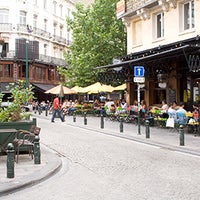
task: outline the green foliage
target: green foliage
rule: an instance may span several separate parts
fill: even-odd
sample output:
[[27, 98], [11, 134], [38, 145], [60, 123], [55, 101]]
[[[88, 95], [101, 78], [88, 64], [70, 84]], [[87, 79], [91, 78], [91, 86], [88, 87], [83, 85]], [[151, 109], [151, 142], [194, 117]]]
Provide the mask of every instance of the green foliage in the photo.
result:
[[29, 112], [25, 112], [21, 113], [21, 118], [25, 120], [30, 120], [30, 118], [32, 114]]
[[76, 12], [73, 12], [73, 19], [67, 18], [67, 26], [72, 30], [73, 34], [73, 42], [70, 48], [70, 54], [65, 54], [65, 58], [68, 64], [68, 69], [63, 69], [59, 68], [59, 73], [65, 76], [67, 81], [67, 85], [72, 86], [76, 85], [81, 86], [86, 86], [97, 81], [97, 72], [96, 67], [112, 63], [113, 57], [119, 57], [126, 53], [126, 34], [124, 31], [124, 26], [121, 20], [116, 20], [116, 4], [117, 0], [108, 0], [104, 1], [100, 0], [96, 0], [92, 7], [85, 8], [82, 4], [76, 4]]
[[[20, 80], [16, 83], [10, 83], [10, 85], [8, 87], [12, 94], [10, 98], [12, 101], [12, 102], [8, 107], [4, 108], [0, 107], [0, 122], [4, 122], [17, 121], [22, 119], [23, 115], [21, 115], [21, 106], [24, 105], [32, 99], [34, 98], [32, 90], [33, 89], [31, 85], [30, 88], [26, 89], [25, 84], [25, 82]], [[3, 94], [1, 92], [0, 97], [0, 103], [2, 103]]]

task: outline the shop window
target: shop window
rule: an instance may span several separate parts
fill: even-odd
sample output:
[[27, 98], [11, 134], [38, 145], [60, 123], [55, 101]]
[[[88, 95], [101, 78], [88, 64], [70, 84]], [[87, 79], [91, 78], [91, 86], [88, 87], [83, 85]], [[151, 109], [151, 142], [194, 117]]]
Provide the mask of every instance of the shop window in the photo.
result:
[[42, 80], [46, 80], [46, 69], [45, 68], [37, 67], [36, 68], [36, 80], [39, 80], [37, 81]]
[[156, 90], [155, 88], [154, 94], [155, 100], [154, 98], [154, 103], [157, 104], [161, 104], [162, 100], [166, 99], [166, 90], [162, 89], [158, 89]]
[[5, 64], [4, 67], [4, 77], [12, 77], [13, 75], [13, 65], [11, 64]]
[[3, 75], [3, 67], [4, 66], [0, 65], [0, 77], [4, 76]]
[[48, 79], [49, 81], [53, 81], [54, 79], [54, 69], [48, 69]]

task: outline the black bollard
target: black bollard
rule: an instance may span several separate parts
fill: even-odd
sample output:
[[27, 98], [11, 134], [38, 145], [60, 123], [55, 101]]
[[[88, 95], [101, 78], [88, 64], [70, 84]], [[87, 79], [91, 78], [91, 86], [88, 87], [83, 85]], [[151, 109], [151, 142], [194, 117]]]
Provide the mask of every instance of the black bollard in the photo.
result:
[[180, 146], [184, 146], [185, 145], [184, 138], [184, 131], [183, 127], [185, 126], [181, 125], [179, 126], [179, 130], [180, 138], [179, 136], [180, 140]]
[[123, 130], [123, 119], [124, 118], [120, 117], [120, 131], [122, 134]]
[[48, 106], [45, 106], [45, 116], [48, 116]]
[[40, 141], [39, 136], [35, 136], [34, 143], [34, 164], [40, 164], [41, 162], [41, 157], [40, 146], [39, 139]]
[[73, 115], [73, 122], [76, 122], [76, 112], [74, 110]]
[[101, 129], [104, 129], [104, 121], [103, 110], [101, 110]]
[[84, 125], [87, 125], [87, 120], [86, 111], [84, 114]]
[[12, 143], [9, 143], [7, 146], [7, 178], [14, 178], [14, 147]]
[[150, 124], [149, 120], [147, 120], [145, 121], [146, 127], [146, 138], [150, 138], [150, 130], [149, 126]]

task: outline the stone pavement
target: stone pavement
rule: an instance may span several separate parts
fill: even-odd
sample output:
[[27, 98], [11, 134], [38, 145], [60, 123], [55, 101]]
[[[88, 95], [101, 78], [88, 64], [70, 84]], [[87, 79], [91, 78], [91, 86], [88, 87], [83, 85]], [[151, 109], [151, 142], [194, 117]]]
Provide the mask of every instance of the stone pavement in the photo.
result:
[[41, 151], [41, 164], [34, 164], [34, 160], [28, 155], [21, 155], [20, 154], [18, 163], [15, 163], [14, 172], [15, 177], [13, 178], [7, 178], [7, 169], [6, 165], [7, 161], [7, 157], [6, 155], [2, 156], [0, 156], [0, 197], [8, 193], [10, 193], [23, 188], [33, 185], [42, 181], [49, 177], [55, 173], [61, 168], [62, 164], [61, 160], [58, 155], [54, 152], [48, 149], [43, 145], [42, 144], [40, 145]]
[[[150, 138], [146, 139], [146, 127], [141, 125], [141, 134], [138, 134], [138, 126], [130, 123], [123, 123], [123, 132], [120, 132], [120, 123], [111, 121], [105, 118], [104, 121], [104, 128], [101, 128], [100, 117], [95, 117], [87, 116], [87, 125], [84, 124], [84, 118], [80, 116], [76, 116], [76, 121], [75, 123], [72, 116], [66, 116], [64, 124], [68, 129], [70, 132], [70, 129], [79, 128], [83, 131], [87, 129], [87, 130], [91, 130], [91, 134], [95, 132], [101, 134], [105, 134], [111, 136], [118, 137], [126, 139], [131, 140], [149, 145], [157, 146], [161, 148], [165, 148], [172, 151], [178, 151], [182, 153], [187, 153], [195, 155], [200, 156], [200, 136], [195, 137], [193, 134], [185, 134], [185, 146], [180, 146], [179, 134], [177, 131], [163, 128], [150, 127]], [[15, 164], [15, 178], [11, 179], [7, 178], [6, 163], [7, 156], [0, 156], [0, 196], [23, 188], [38, 183], [56, 173], [62, 166], [62, 162], [59, 155], [55, 152], [48, 148], [43, 144], [41, 144], [41, 164], [34, 164], [34, 160], [33, 160], [27, 155], [19, 155], [19, 162]], [[49, 120], [50, 124], [50, 116], [46, 116], [43, 112], [41, 115], [33, 114], [33, 117], [37, 118], [37, 122], [44, 120]], [[54, 124], [58, 125], [59, 123], [63, 123], [59, 121], [61, 120], [56, 118]], [[48, 132], [52, 130], [50, 129], [44, 132]], [[45, 130], [41, 130], [42, 133]]]

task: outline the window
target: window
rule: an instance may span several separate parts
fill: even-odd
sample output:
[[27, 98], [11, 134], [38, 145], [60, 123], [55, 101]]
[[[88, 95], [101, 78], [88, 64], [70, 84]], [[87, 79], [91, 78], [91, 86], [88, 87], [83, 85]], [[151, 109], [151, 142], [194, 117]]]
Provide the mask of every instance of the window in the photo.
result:
[[3, 65], [0, 65], [0, 77], [3, 77]]
[[161, 13], [154, 14], [153, 17], [153, 38], [154, 40], [164, 37], [164, 12], [159, 12]]
[[195, 27], [194, 20], [195, 22], [194, 17], [194, 0], [190, 1], [184, 3], [180, 5], [181, 11], [180, 18], [182, 26], [182, 31], [194, 28]]
[[46, 69], [45, 68], [37, 67], [36, 68], [36, 80], [46, 80]]
[[47, 0], [43, 0], [43, 8], [46, 9], [47, 9]]
[[156, 34], [156, 38], [159, 38], [164, 37], [164, 13], [163, 12], [156, 15], [156, 32], [157, 30]]
[[36, 28], [37, 28], [37, 15], [34, 15], [33, 18], [33, 27]]
[[63, 26], [60, 26], [60, 37], [62, 37], [63, 33]]
[[33, 0], [34, 7], [35, 6], [37, 6], [37, 0]]
[[60, 17], [62, 17], [63, 13], [63, 5], [60, 4], [59, 6], [60, 12]]
[[141, 45], [142, 43], [142, 21], [140, 20], [141, 21], [137, 21], [133, 23], [132, 29], [133, 35], [132, 33], [133, 37], [133, 46]]
[[26, 12], [24, 11], [20, 11], [20, 24], [22, 25], [26, 25]]
[[55, 37], [56, 34], [57, 24], [54, 23], [53, 27], [54, 31], [53, 29], [54, 35]]
[[0, 9], [0, 23], [8, 23], [8, 21], [9, 11], [6, 9]]
[[53, 11], [55, 15], [56, 13], [57, 2], [55, 1], [53, 3], [53, 7], [54, 11]]
[[53, 81], [54, 79], [54, 69], [48, 69], [48, 79], [49, 81]]
[[47, 55], [47, 44], [44, 44], [44, 55]]
[[11, 64], [5, 64], [4, 67], [4, 77], [12, 77], [13, 75], [13, 65]]
[[47, 31], [47, 21], [48, 20], [44, 19], [44, 30]]
[[68, 7], [67, 9], [67, 17], [70, 17], [71, 13], [71, 11]]

